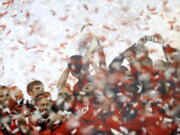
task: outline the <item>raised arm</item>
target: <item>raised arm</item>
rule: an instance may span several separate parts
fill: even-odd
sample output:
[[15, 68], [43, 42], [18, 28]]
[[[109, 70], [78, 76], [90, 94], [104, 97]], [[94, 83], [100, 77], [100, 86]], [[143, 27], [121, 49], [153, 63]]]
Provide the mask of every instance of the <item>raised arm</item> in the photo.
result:
[[58, 81], [57, 86], [58, 90], [63, 89], [61, 88], [65, 87], [67, 81], [70, 71], [71, 70], [67, 67], [63, 72], [60, 77]]
[[86, 55], [86, 59], [87, 58], [89, 62], [92, 66], [96, 73], [98, 73], [100, 71], [100, 67], [94, 62], [93, 57], [93, 53], [89, 53]]
[[161, 35], [157, 33], [156, 32], [153, 36], [153, 37], [152, 41], [156, 43], [158, 43], [164, 45], [165, 43], [165, 41]]
[[106, 66], [106, 58], [102, 44], [101, 46], [98, 39], [97, 41], [99, 46], [98, 52], [99, 60], [99, 64], [100, 68], [105, 68]]
[[137, 43], [137, 45], [144, 45], [148, 42], [151, 41], [152, 42], [156, 42], [156, 40], [154, 36], [155, 35], [146, 35], [142, 37], [141, 37]]

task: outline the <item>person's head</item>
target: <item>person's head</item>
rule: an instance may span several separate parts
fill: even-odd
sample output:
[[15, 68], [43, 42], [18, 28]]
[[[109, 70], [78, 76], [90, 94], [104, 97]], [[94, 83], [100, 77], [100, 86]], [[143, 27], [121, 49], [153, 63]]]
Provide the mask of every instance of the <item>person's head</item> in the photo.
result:
[[130, 64], [131, 63], [135, 60], [135, 55], [136, 57], [135, 52], [134, 50], [129, 50], [131, 49], [127, 50], [128, 51], [124, 52], [124, 56], [127, 60]]
[[36, 81], [31, 81], [27, 86], [27, 92], [29, 95], [29, 97], [30, 95], [32, 99], [34, 99], [36, 95], [40, 92], [43, 92], [44, 90], [44, 86], [42, 82], [38, 80], [34, 80]]
[[35, 98], [35, 104], [38, 108], [40, 112], [44, 112], [49, 110], [51, 106], [51, 102], [52, 102], [50, 93], [48, 92], [41, 92], [37, 94]]
[[89, 64], [87, 60], [80, 55], [74, 55], [70, 57], [70, 62], [69, 60], [68, 66], [73, 76], [79, 79], [84, 78], [88, 73], [89, 68]]
[[0, 86], [0, 104], [4, 106], [7, 106], [9, 102], [10, 96], [9, 92], [10, 94], [10, 92], [9, 88], [6, 86]]

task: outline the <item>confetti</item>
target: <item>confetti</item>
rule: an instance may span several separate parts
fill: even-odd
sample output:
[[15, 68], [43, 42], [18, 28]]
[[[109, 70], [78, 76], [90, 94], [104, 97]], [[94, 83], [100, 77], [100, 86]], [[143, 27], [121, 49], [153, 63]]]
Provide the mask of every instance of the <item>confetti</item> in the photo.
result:
[[0, 17], [2, 17], [6, 15], [7, 14], [8, 14], [7, 10], [6, 12], [0, 13]]
[[88, 6], [85, 4], [82, 6], [86, 9], [84, 10], [89, 10]]
[[70, 39], [74, 38], [77, 34], [78, 33], [75, 33], [71, 35], [66, 35], [66, 38]]
[[66, 21], [68, 18], [67, 14], [66, 16], [62, 17], [59, 18], [60, 21]]
[[114, 31], [116, 31], [116, 28], [111, 27], [107, 25], [103, 25], [103, 28], [107, 30]]

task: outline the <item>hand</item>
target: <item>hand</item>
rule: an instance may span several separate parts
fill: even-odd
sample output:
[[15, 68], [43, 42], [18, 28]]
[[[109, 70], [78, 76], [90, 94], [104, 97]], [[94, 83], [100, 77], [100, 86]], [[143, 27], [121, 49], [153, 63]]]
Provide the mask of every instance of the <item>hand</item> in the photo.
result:
[[142, 37], [142, 39], [141, 37], [137, 43], [139, 45], [143, 45], [147, 42], [149, 41], [153, 41], [152, 38], [153, 40], [153, 36], [146, 35]]
[[157, 33], [153, 35], [153, 42], [157, 43], [164, 44], [164, 40], [160, 34]]

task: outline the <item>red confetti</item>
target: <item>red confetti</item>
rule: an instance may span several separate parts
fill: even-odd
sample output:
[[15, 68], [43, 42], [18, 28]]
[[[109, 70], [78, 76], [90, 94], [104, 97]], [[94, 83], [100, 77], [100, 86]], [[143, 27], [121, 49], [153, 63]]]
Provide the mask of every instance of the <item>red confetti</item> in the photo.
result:
[[34, 46], [35, 47], [26, 47], [23, 49], [28, 50], [35, 48], [38, 48]]
[[[54, 88], [52, 86], [48, 86], [48, 88], [50, 88], [53, 92]], [[51, 131], [47, 130], [48, 132], [49, 135], [50, 133], [49, 132]], [[45, 133], [47, 133], [46, 131]], [[43, 132], [43, 134], [44, 134], [44, 133]]]
[[2, 28], [2, 32], [5, 28], [6, 30], [6, 24], [4, 25], [0, 25], [0, 31]]
[[135, 21], [139, 21], [141, 19], [138, 17], [133, 20]]
[[144, 30], [149, 30], [149, 27], [145, 27], [145, 28], [142, 29]]
[[151, 6], [147, 5], [147, 9], [151, 12], [157, 11], [156, 10], [156, 8], [155, 7], [151, 8], [149, 7]]
[[122, 21], [121, 24], [122, 25], [124, 26], [128, 24], [128, 22], [126, 21]]
[[115, 39], [115, 40], [119, 40], [120, 39], [120, 35], [118, 35]]
[[67, 20], [68, 16], [67, 15], [58, 19], [61, 21], [63, 21]]
[[142, 16], [143, 16], [144, 12], [144, 10], [142, 10], [139, 15]]
[[36, 53], [43, 53], [45, 51], [43, 50], [37, 50]]
[[65, 36], [70, 39], [74, 38], [77, 34], [78, 33], [76, 33], [74, 34]]
[[41, 43], [40, 44], [39, 42], [38, 47], [42, 48], [46, 48], [48, 46]]
[[18, 15], [16, 14], [15, 14], [10, 17], [16, 17]]
[[15, 51], [19, 49], [16, 45], [15, 47], [11, 47], [10, 50]]
[[65, 54], [64, 53], [60, 51], [56, 52], [61, 55]]
[[57, 14], [54, 10], [50, 10], [50, 11], [53, 17], [54, 16]]
[[31, 15], [28, 11], [26, 14], [26, 18], [29, 18]]
[[123, 12], [127, 12], [129, 9], [129, 7], [125, 6], [127, 7], [123, 7], [122, 10]]
[[155, 15], [159, 13], [157, 12], [151, 12], [151, 14]]
[[13, 31], [10, 30], [5, 34], [8, 35]]
[[1, 17], [5, 16], [8, 12], [7, 11], [3, 13], [0, 13], [0, 17]]
[[106, 41], [107, 40], [104, 36], [100, 36], [99, 38], [98, 36], [98, 40], [102, 42]]
[[37, 68], [33, 65], [31, 69], [31, 72], [35, 72], [35, 68]]
[[173, 24], [170, 24], [170, 29], [173, 30], [174, 28]]
[[18, 40], [18, 44], [19, 43], [23, 45], [25, 45], [25, 42], [24, 42], [20, 40]]
[[60, 48], [66, 48], [64, 47], [68, 44], [66, 43], [61, 43], [60, 46]]
[[8, 6], [14, 2], [14, 0], [8, 0], [7, 2], [3, 2], [2, 5], [7, 5]]
[[87, 11], [89, 9], [87, 5], [85, 3], [83, 6]]
[[113, 28], [109, 26], [105, 25], [103, 25], [103, 28], [108, 30], [115, 31], [116, 29], [117, 28]]

